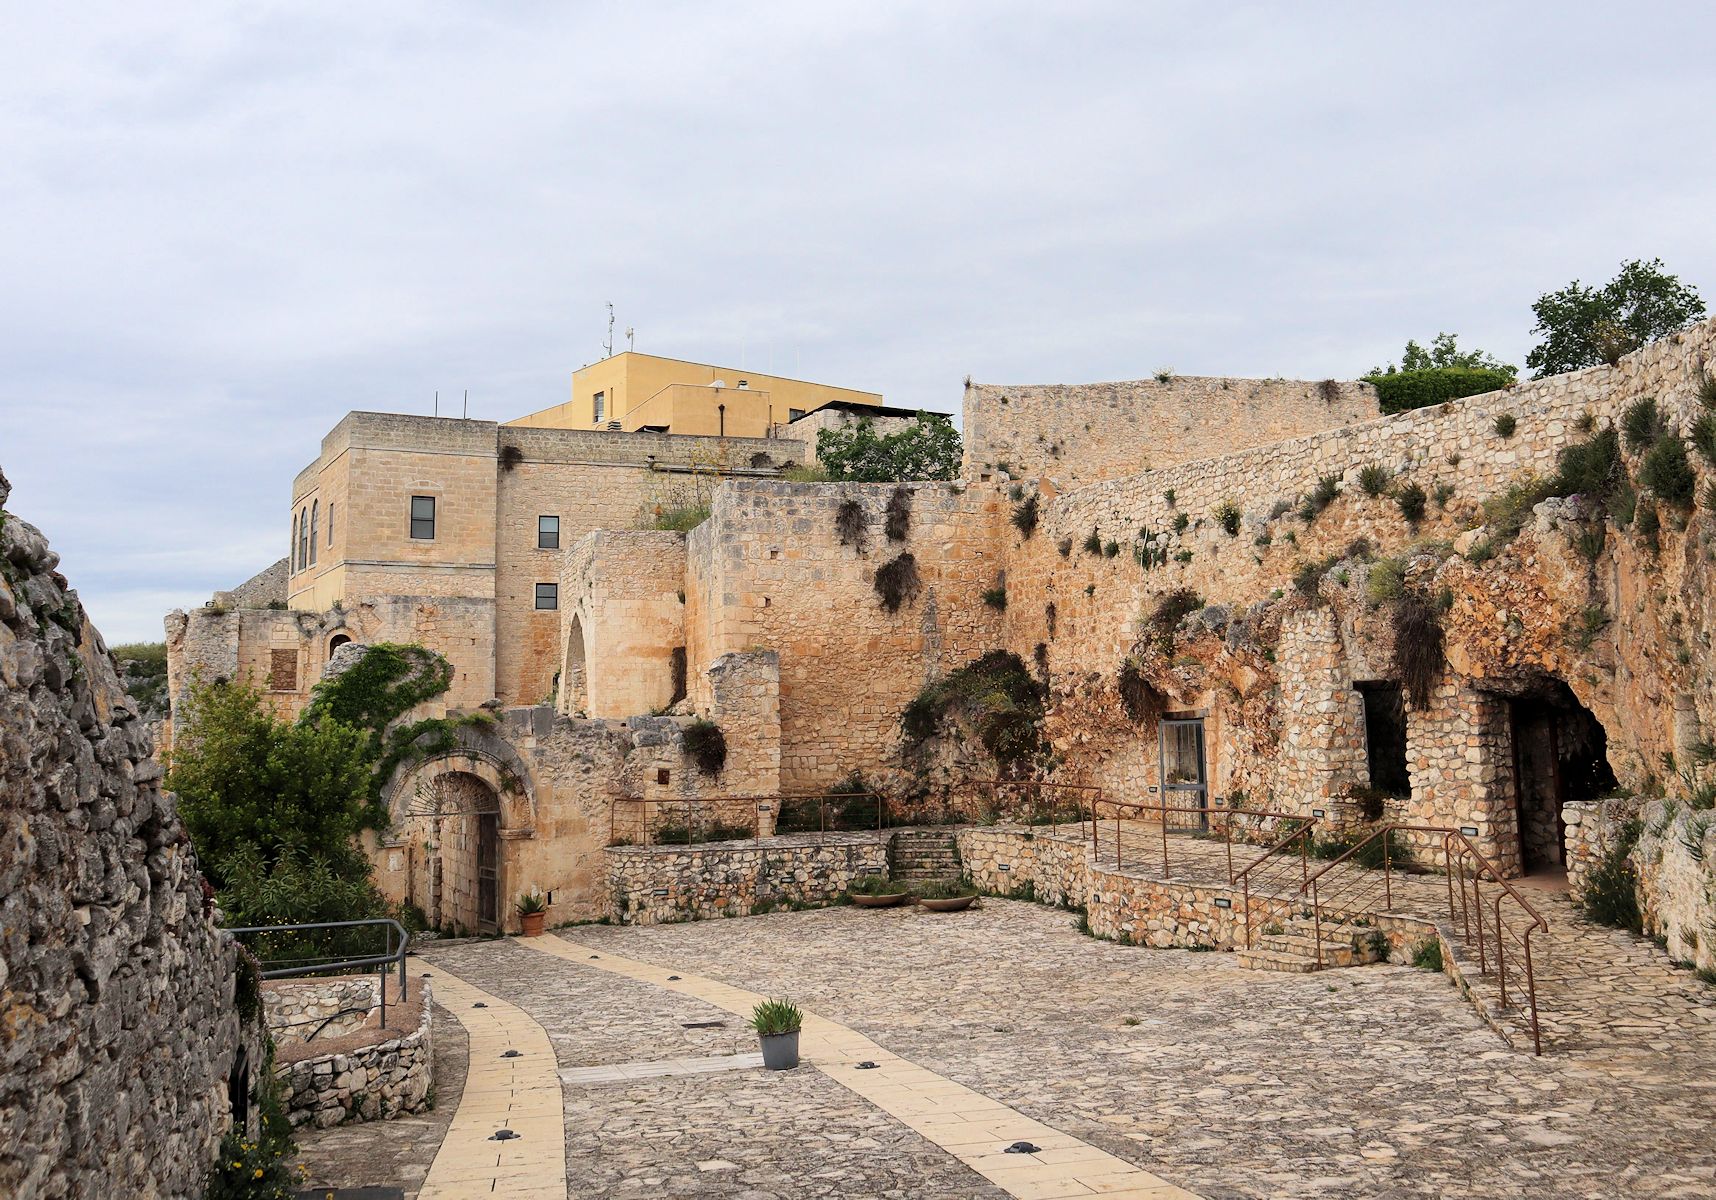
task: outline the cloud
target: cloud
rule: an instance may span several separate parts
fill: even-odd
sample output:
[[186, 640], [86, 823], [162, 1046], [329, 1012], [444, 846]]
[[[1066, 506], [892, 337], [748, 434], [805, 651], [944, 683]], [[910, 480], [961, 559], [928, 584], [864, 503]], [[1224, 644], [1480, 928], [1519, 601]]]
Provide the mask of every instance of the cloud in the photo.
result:
[[1689, 281], [1716, 289], [1715, 168], [1695, 143], [1716, 82], [1705, 61], [1716, 19], [1705, 7], [1557, 6], [1554, 17], [1512, 6], [831, 3], [811, 4], [94, 6], [16, 10], [0, 49], [0, 274], [0, 460], [15, 483], [13, 507], [48, 530], [97, 620], [114, 640], [156, 636], [163, 606], [198, 603], [272, 561], [286, 541], [288, 483], [347, 409], [423, 411], [470, 388], [472, 415], [504, 419], [563, 399], [571, 370], [598, 356], [608, 300], [645, 349], [877, 389], [898, 405], [956, 408], [963, 376], [1020, 382], [1138, 377], [1166, 365], [1184, 373], [1348, 377], [1443, 328], [1517, 363], [1529, 346], [1530, 300], [1572, 278], [1605, 279], [1623, 257], [1658, 255]]

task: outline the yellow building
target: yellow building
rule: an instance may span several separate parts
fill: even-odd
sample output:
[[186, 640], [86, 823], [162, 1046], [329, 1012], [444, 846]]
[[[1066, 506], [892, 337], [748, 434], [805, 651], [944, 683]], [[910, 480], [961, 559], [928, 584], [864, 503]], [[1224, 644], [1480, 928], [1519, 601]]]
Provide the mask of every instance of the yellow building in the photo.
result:
[[832, 404], [850, 410], [876, 410], [877, 416], [887, 413], [881, 394], [807, 382], [735, 368], [698, 363], [626, 351], [580, 369], [573, 374], [571, 400], [506, 423], [513, 426], [570, 429], [604, 429], [722, 437], [777, 437], [783, 426]]

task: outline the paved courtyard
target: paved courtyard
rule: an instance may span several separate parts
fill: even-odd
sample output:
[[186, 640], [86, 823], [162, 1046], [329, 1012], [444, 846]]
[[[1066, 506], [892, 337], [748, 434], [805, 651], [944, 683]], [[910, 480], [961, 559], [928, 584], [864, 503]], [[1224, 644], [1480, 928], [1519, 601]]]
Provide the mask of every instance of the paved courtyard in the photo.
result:
[[[1716, 1197], [1716, 991], [1667, 966], [1653, 946], [1578, 922], [1565, 901], [1547, 894], [1555, 990], [1582, 1005], [1541, 1060], [1507, 1048], [1442, 976], [1392, 964], [1305, 975], [1245, 971], [1228, 954], [1124, 948], [1079, 935], [1070, 913], [993, 899], [965, 915], [846, 908], [644, 928], [588, 927], [565, 931], [561, 942], [472, 941], [425, 946], [422, 958], [544, 1030], [561, 1077], [565, 1145], [541, 1150], [563, 1164], [570, 1196], [969, 1197], [1095, 1194], [1092, 1186], [1041, 1189], [996, 1157], [971, 1165], [917, 1130], [936, 1130], [878, 1089], [868, 1098], [814, 1063], [791, 1073], [764, 1073], [749, 1064], [756, 1043], [734, 1013], [707, 998], [719, 987], [786, 996], [916, 1071], [953, 1109], [991, 1103], [1063, 1140], [1048, 1148], [1070, 1161], [1103, 1157], [1200, 1196]], [[304, 1160], [319, 1184], [422, 1184], [459, 1094], [452, 1065], [465, 1051], [442, 1009], [438, 1031], [437, 1112], [428, 1120], [350, 1127], [302, 1136]], [[1108, 1194], [1173, 1196], [1109, 1175]], [[1595, 1012], [1604, 987], [1625, 1000]]]

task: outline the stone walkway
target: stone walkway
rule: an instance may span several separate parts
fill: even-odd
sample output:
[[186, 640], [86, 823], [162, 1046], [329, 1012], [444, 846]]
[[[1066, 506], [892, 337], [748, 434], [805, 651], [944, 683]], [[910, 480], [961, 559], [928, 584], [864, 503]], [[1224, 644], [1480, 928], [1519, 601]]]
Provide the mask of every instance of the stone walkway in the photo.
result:
[[[586, 927], [569, 939], [427, 945], [423, 955], [475, 987], [506, 998], [542, 1027], [561, 1071], [751, 1053], [756, 1043], [734, 1013], [677, 987], [787, 996], [874, 1044], [876, 1051], [951, 1081], [969, 1093], [1206, 1197], [1716, 1197], [1716, 991], [1667, 966], [1652, 945], [1577, 922], [1563, 898], [1551, 928], [1567, 932], [1551, 953], [1554, 985], [1573, 1001], [1555, 1048], [1539, 1059], [1507, 1049], [1441, 975], [1391, 964], [1303, 976], [1245, 971], [1229, 955], [1121, 947], [1080, 936], [1069, 913], [994, 899], [966, 914], [845, 908], [645, 928]], [[817, 1069], [778, 1073], [738, 1069], [563, 1085], [569, 1194], [626, 1197], [1001, 1197], [1009, 1194], [900, 1120]], [[384, 1124], [314, 1134], [358, 1141], [389, 1136]], [[600, 969], [620, 957], [642, 978]]]

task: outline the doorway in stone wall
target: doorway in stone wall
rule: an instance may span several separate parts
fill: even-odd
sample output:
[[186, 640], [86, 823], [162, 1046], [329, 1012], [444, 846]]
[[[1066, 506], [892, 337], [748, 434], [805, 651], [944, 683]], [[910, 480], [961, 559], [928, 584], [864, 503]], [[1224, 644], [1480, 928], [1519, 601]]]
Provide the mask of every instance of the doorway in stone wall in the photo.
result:
[[477, 814], [476, 861], [476, 881], [479, 932], [492, 935], [500, 932], [498, 882], [499, 840], [498, 831], [498, 814], [491, 812]]
[[1159, 725], [1159, 780], [1165, 805], [1170, 808], [1197, 809], [1197, 816], [1185, 813], [1170, 815], [1167, 823], [1178, 826], [1190, 824], [1202, 830], [1208, 829], [1208, 791], [1203, 718], [1164, 718]]
[[1509, 702], [1514, 758], [1515, 793], [1521, 864], [1524, 874], [1561, 874], [1565, 872], [1565, 804], [1598, 798], [1611, 792], [1618, 784], [1607, 759], [1607, 732], [1561, 680], [1552, 679]]

